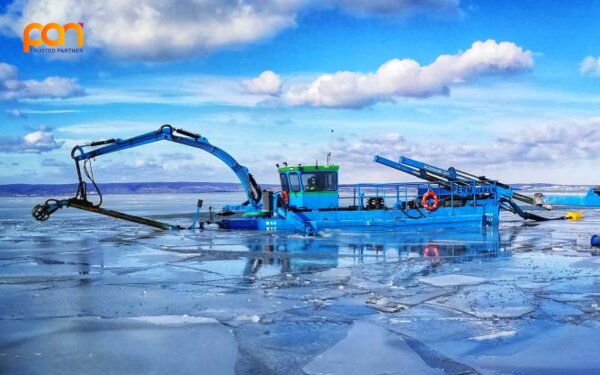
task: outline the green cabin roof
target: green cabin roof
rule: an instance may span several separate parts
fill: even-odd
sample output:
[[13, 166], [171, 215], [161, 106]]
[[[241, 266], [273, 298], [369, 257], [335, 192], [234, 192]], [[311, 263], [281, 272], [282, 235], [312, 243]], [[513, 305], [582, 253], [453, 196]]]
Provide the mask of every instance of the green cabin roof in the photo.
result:
[[336, 173], [339, 169], [339, 165], [311, 165], [301, 166], [297, 165], [295, 166], [287, 166], [278, 168], [278, 172], [304, 171], [336, 171]]

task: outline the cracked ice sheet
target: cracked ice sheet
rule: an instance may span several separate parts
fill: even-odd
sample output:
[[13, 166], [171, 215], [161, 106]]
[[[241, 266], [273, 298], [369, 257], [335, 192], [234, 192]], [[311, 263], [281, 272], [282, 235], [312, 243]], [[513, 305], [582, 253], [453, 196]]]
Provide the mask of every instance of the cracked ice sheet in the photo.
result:
[[479, 285], [488, 282], [488, 280], [484, 278], [472, 276], [453, 274], [449, 275], [437, 276], [421, 278], [418, 280], [429, 285], [440, 287], [453, 286]]
[[485, 347], [469, 359], [469, 364], [485, 373], [555, 374], [597, 374], [600, 367], [600, 346], [589, 343], [596, 343], [600, 334], [600, 328], [597, 323], [593, 323], [588, 326], [562, 325], [551, 323], [542, 323], [521, 337], [516, 335], [501, 346], [496, 345]]
[[32, 321], [6, 320], [0, 322], [0, 329], [3, 333], [5, 345], [0, 348], [0, 367], [7, 373], [45, 374], [49, 373], [72, 374], [124, 374], [134, 373], [165, 374], [169, 373], [182, 374], [233, 374], [237, 351], [237, 345], [230, 330], [214, 320], [200, 317], [178, 316], [142, 316], [135, 318], [112, 318], [108, 319], [94, 318], [49, 319]]
[[363, 374], [444, 374], [444, 371], [430, 367], [423, 360], [406, 342], [402, 337], [385, 329], [367, 322], [357, 321], [348, 332], [346, 337], [333, 346], [317, 356], [307, 365], [303, 369], [306, 373], [314, 375], [321, 374], [338, 374], [342, 375]]
[[[345, 233], [316, 241], [302, 237], [282, 239], [280, 235], [257, 233], [242, 234], [231, 232], [165, 233], [81, 214], [82, 221], [62, 220], [59, 215], [40, 225], [28, 217], [31, 204], [27, 205], [21, 227], [0, 224], [0, 257], [6, 270], [0, 282], [12, 282], [8, 275], [24, 272], [44, 279], [0, 285], [2, 302], [0, 316], [7, 321], [22, 320], [20, 327], [27, 335], [41, 336], [40, 322], [60, 321], [52, 318], [102, 315], [117, 318], [184, 314], [215, 318], [234, 329], [241, 353], [242, 341], [245, 354], [238, 356], [236, 368], [240, 373], [298, 373], [318, 355], [344, 338], [355, 320], [369, 319], [398, 332], [404, 340], [416, 339], [447, 358], [468, 363], [484, 373], [519, 372], [496, 370], [497, 364], [481, 365], [482, 356], [511, 354], [491, 352], [493, 348], [516, 348], [515, 343], [545, 336], [549, 322], [571, 324], [577, 322], [582, 330], [593, 330], [590, 322], [598, 319], [598, 313], [592, 309], [600, 275], [597, 261], [571, 240], [573, 230], [589, 239], [588, 229], [581, 229], [582, 223], [526, 225], [519, 221], [502, 228], [502, 241], [514, 256], [485, 259], [467, 254], [456, 261], [444, 259], [438, 264], [420, 258], [418, 252], [426, 242], [385, 232], [369, 236], [362, 233], [346, 238]], [[483, 300], [483, 310], [493, 310], [491, 304], [500, 299], [496, 284], [510, 290], [514, 286], [539, 286], [532, 283], [551, 283], [546, 288], [524, 288], [520, 290], [538, 310], [524, 319], [487, 319], [465, 314], [456, 310], [424, 303], [430, 299], [443, 300], [445, 294], [458, 293], [457, 302]], [[446, 274], [471, 275], [488, 279], [489, 283], [476, 288], [465, 286], [437, 287], [421, 283], [417, 279]], [[410, 304], [410, 309], [382, 314], [363, 303], [373, 293], [393, 302]], [[377, 257], [340, 257], [353, 254], [349, 244], [381, 245], [388, 263], [376, 263]], [[240, 259], [262, 260], [262, 265], [252, 277], [248, 276]], [[471, 248], [461, 235], [454, 248], [458, 254]], [[169, 331], [178, 327], [137, 322], [153, 329]], [[564, 304], [552, 301], [549, 297], [578, 299], [576, 303]], [[92, 267], [85, 276], [75, 265], [88, 262]], [[325, 271], [351, 265], [351, 275], [347, 281], [348, 271]], [[31, 265], [32, 257], [51, 261], [46, 264]], [[493, 295], [489, 302], [479, 291], [489, 288]], [[594, 335], [582, 337], [590, 346], [595, 344]], [[517, 332], [512, 336], [495, 336], [498, 332]], [[479, 342], [473, 337], [495, 337]], [[140, 200], [154, 200], [155, 196], [146, 196]], [[5, 334], [3, 330], [0, 336], [4, 345]], [[276, 250], [285, 244], [285, 252]], [[53, 323], [46, 328], [56, 331]], [[365, 254], [375, 254], [366, 247]], [[525, 367], [527, 373], [537, 372]], [[465, 297], [474, 290], [476, 295]]]
[[532, 296], [511, 285], [488, 285], [484, 284], [479, 286], [465, 287], [456, 293], [446, 297], [442, 297], [426, 302], [428, 304], [449, 308], [473, 316], [480, 318], [519, 318], [536, 310]]

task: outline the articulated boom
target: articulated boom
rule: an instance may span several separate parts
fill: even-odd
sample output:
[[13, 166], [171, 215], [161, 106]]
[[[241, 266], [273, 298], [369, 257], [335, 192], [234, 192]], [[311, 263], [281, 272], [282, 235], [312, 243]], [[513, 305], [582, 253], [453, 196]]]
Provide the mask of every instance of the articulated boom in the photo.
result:
[[[256, 182], [246, 167], [240, 164], [229, 154], [223, 150], [213, 145], [205, 138], [199, 135], [183, 129], [178, 129], [174, 128], [170, 125], [163, 125], [159, 130], [147, 133], [128, 139], [112, 139], [90, 143], [89, 145], [75, 146], [72, 150], [71, 155], [75, 162], [79, 183], [76, 197], [87, 202], [86, 185], [82, 177], [80, 162], [84, 162], [96, 157], [164, 140], [173, 142], [201, 149], [213, 155], [225, 163], [228, 167], [232, 169], [240, 181], [249, 201], [244, 204], [249, 204], [255, 208], [259, 208], [261, 203], [261, 191], [260, 187]], [[96, 146], [104, 146], [88, 151], [83, 150], [86, 147], [94, 147]]]
[[477, 176], [451, 167], [446, 170], [407, 157], [401, 156], [398, 163], [380, 156], [375, 156], [374, 161], [427, 181], [439, 183], [449, 188], [452, 186], [466, 186], [471, 185], [475, 182], [480, 184], [497, 186], [500, 195], [505, 198], [518, 200], [525, 203], [535, 205], [533, 198], [522, 194], [516, 193], [509, 185], [493, 180], [491, 180], [483, 176]]
[[489, 179], [484, 176], [477, 176], [470, 173], [452, 168], [444, 169], [402, 156], [400, 157], [398, 162], [376, 155], [373, 161], [401, 171], [429, 182], [436, 183], [448, 190], [456, 193], [465, 194], [485, 193], [486, 187], [494, 187], [501, 208], [516, 214], [523, 218], [537, 221], [560, 220], [568, 217], [547, 218], [530, 212], [524, 212], [514, 201], [516, 200], [531, 205], [538, 205], [533, 197], [525, 195], [515, 192], [511, 186], [498, 181]]
[[[94, 179], [93, 173], [87, 168], [87, 164], [92, 158], [164, 140], [173, 142], [203, 150], [213, 155], [225, 163], [236, 175], [241, 183], [248, 200], [238, 207], [244, 206], [249, 210], [260, 210], [262, 206], [262, 190], [246, 167], [240, 164], [229, 154], [220, 148], [213, 145], [205, 138], [198, 134], [182, 129], [175, 128], [170, 125], [164, 125], [157, 130], [127, 139], [111, 139], [93, 142], [87, 145], [75, 146], [72, 150], [71, 155], [75, 163], [78, 180], [78, 187], [75, 197], [68, 199], [49, 199], [42, 205], [37, 205], [32, 209], [32, 214], [37, 221], [46, 221], [51, 214], [64, 207], [72, 207], [117, 218], [163, 229], [184, 229], [179, 227], [164, 223], [107, 209], [100, 207], [102, 203], [102, 196]], [[83, 174], [89, 179], [100, 197], [99, 203], [95, 204], [88, 200], [87, 193], [87, 185], [83, 178]], [[98, 147], [91, 150], [85, 151], [89, 147]]]

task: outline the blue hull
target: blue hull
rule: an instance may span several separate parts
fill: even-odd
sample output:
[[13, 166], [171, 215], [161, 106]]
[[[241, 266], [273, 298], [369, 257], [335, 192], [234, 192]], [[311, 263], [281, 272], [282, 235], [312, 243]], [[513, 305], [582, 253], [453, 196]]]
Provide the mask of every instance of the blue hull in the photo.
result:
[[[438, 227], [455, 226], [462, 226], [471, 228], [498, 225], [499, 210], [498, 206], [490, 205], [485, 206], [469, 207], [441, 208], [431, 212], [424, 210], [409, 210], [405, 212], [395, 209], [388, 210], [336, 211], [311, 211], [296, 213], [304, 220], [310, 223], [315, 230], [340, 228], [349, 229], [389, 229], [414, 228], [432, 226]], [[279, 216], [269, 218], [265, 217], [251, 217], [224, 219], [218, 223], [222, 229], [278, 231], [291, 231], [299, 229], [295, 222]]]
[[559, 196], [544, 196], [544, 203], [554, 205], [580, 206], [595, 207], [600, 207], [600, 194], [596, 193], [594, 189], [590, 189], [586, 195], [575, 195], [567, 196], [569, 195]]

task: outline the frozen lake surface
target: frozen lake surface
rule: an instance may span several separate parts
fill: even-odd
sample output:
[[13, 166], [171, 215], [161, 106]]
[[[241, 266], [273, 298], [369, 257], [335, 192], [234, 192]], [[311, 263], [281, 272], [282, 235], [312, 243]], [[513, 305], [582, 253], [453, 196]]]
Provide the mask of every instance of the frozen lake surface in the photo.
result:
[[[412, 232], [326, 232], [313, 239], [290, 233], [203, 231], [164, 232], [71, 209], [62, 210], [43, 223], [34, 222], [29, 210], [43, 198], [0, 198], [0, 374], [169, 374], [599, 374], [600, 367], [600, 256], [593, 256], [589, 243], [591, 235], [600, 232], [600, 210], [584, 210], [585, 220], [577, 222], [524, 223], [520, 218], [504, 213], [500, 231], [435, 229]], [[189, 225], [197, 197], [193, 195], [106, 196], [105, 207]], [[242, 201], [239, 194], [204, 194], [205, 206]]]

